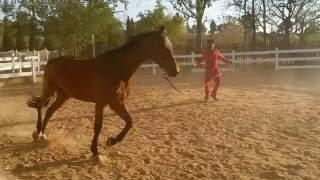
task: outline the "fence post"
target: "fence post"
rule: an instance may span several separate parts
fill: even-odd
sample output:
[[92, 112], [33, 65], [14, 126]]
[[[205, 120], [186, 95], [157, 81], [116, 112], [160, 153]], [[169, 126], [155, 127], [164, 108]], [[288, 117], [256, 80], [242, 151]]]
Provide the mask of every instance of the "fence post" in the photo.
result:
[[193, 51], [191, 54], [191, 60], [193, 65], [195, 65], [195, 56], [193, 55], [195, 55]]
[[156, 65], [152, 60], [152, 69], [153, 75], [156, 75]]
[[15, 52], [12, 52], [12, 56], [11, 54], [12, 60], [12, 73], [15, 73]]
[[46, 48], [45, 50], [46, 54], [46, 62], [48, 62], [49, 58], [49, 52]]
[[31, 63], [32, 77], [34, 83], [36, 83], [37, 82], [36, 77], [36, 68], [35, 70], [36, 66], [35, 68], [35, 62], [34, 58], [31, 58]]
[[196, 65], [195, 60], [195, 53], [193, 52], [191, 52], [191, 56], [192, 68], [192, 70], [191, 68], [192, 72], [194, 72], [193, 68], [197, 67], [194, 65]]
[[277, 47], [275, 50], [275, 70], [278, 71], [279, 69], [279, 63], [278, 65], [279, 57], [279, 51]]
[[16, 50], [16, 55], [19, 61], [19, 71], [21, 74], [22, 70], [22, 62], [21, 53]]
[[232, 50], [232, 70], [234, 73], [235, 67], [235, 59], [236, 61], [235, 54], [235, 50]]
[[37, 67], [37, 71], [40, 72], [40, 66], [41, 68], [40, 61], [40, 53], [38, 50], [37, 57], [37, 63], [38, 63]]

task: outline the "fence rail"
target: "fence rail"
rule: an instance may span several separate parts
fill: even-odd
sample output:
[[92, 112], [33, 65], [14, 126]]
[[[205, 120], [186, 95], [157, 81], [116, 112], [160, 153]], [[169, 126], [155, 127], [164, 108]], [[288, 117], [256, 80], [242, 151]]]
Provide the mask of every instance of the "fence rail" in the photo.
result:
[[[284, 50], [280, 50], [276, 49], [271, 51], [238, 52], [233, 51], [228, 53], [223, 54], [232, 61], [234, 65], [231, 69], [225, 69], [223, 70], [234, 71], [237, 65], [244, 64], [274, 64], [276, 71], [280, 70], [299, 69], [320, 69], [320, 48], [318, 49], [306, 49]], [[8, 52], [0, 52], [0, 79], [17, 77], [32, 76], [34, 82], [36, 82], [36, 76], [43, 73], [41, 67], [47, 63], [49, 56], [51, 52], [47, 51], [29, 52], [25, 53], [14, 51]], [[176, 55], [174, 56], [180, 66], [192, 66], [192, 72], [203, 72], [205, 68], [197, 68], [193, 67], [197, 58], [201, 58], [202, 55], [200, 54], [191, 53], [190, 55]], [[140, 67], [145, 68], [152, 68], [152, 73], [155, 74], [157, 73], [158, 65], [154, 63], [144, 64]], [[297, 62], [315, 62], [319, 64], [309, 65], [297, 65], [293, 63]]]

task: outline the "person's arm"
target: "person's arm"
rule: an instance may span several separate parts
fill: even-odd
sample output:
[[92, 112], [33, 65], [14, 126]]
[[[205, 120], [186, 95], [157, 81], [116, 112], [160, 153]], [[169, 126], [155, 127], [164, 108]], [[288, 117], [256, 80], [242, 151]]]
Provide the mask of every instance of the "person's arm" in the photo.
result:
[[218, 55], [221, 60], [226, 64], [230, 64], [229, 65], [233, 64], [232, 61], [228, 60], [226, 57], [221, 54], [219, 50], [217, 50]]
[[195, 60], [197, 61], [194, 63], [197, 63], [193, 66], [198, 67], [205, 59], [205, 51], [202, 52], [202, 57], [201, 57]]

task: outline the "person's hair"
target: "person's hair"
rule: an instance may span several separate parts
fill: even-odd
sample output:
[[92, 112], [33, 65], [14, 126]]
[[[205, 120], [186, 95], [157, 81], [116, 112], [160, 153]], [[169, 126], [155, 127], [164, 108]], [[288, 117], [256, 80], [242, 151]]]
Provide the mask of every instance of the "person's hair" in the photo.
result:
[[214, 43], [216, 42], [212, 39], [208, 39], [207, 42], [207, 47], [210, 48], [211, 48], [212, 43]]
[[207, 43], [214, 43], [214, 40], [213, 39], [209, 39], [208, 38]]

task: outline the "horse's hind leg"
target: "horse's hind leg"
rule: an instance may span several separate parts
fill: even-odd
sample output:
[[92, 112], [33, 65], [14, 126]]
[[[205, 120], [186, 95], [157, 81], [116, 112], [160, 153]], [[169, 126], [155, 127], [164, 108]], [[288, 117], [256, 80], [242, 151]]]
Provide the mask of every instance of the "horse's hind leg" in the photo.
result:
[[100, 104], [101, 103], [96, 103], [95, 108], [95, 114], [94, 131], [94, 135], [91, 146], [91, 152], [92, 152], [94, 157], [98, 157], [98, 140], [100, 132], [102, 128], [103, 113], [104, 105]]
[[126, 122], [125, 126], [121, 131], [115, 138], [113, 137], [109, 137], [107, 141], [107, 145], [110, 146], [115, 144], [123, 140], [126, 135], [128, 132], [132, 127], [132, 119], [129, 113], [128, 113], [124, 104], [119, 102], [119, 103], [110, 104], [111, 109], [122, 119]]
[[54, 102], [49, 106], [45, 114], [41, 131], [42, 132], [42, 136], [44, 139], [46, 138], [44, 134], [44, 132], [46, 128], [48, 121], [52, 116], [56, 110], [62, 106], [65, 101], [69, 98], [63, 91], [59, 90], [56, 93], [56, 98]]
[[34, 140], [37, 141], [41, 135], [42, 123], [42, 108], [40, 107], [41, 108], [37, 108], [37, 112], [38, 116], [36, 128], [37, 128], [37, 131], [34, 131], [32, 135]]
[[42, 108], [48, 104], [52, 97], [54, 92], [47, 92], [47, 93], [40, 97], [30, 97], [32, 98], [28, 100], [27, 105], [32, 108], [36, 108], [37, 110], [38, 117], [36, 127], [37, 130], [33, 132], [32, 136], [33, 136], [34, 141], [38, 141], [41, 136], [42, 126], [43, 128], [42, 115]]

